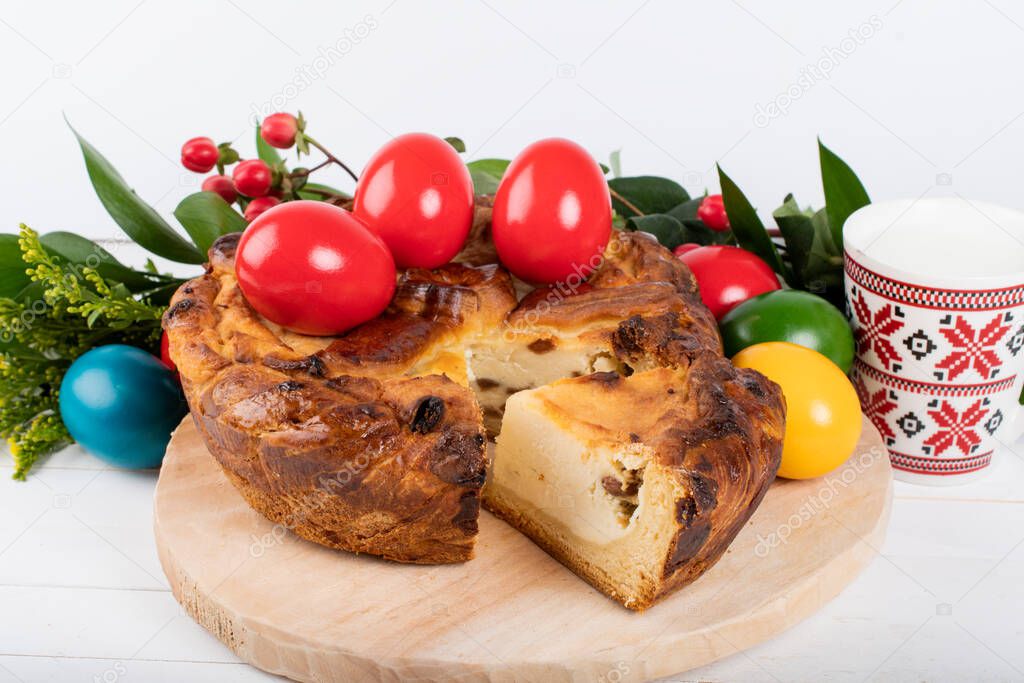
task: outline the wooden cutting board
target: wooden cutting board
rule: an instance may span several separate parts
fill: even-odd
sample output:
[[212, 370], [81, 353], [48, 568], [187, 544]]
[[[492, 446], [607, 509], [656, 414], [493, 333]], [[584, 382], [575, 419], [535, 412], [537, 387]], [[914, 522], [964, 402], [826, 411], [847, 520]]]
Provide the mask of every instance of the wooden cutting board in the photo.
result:
[[464, 564], [433, 567], [403, 565], [329, 549], [301, 540], [252, 511], [231, 486], [205, 448], [189, 417], [172, 436], [155, 495], [155, 535], [161, 561], [174, 593], [187, 612], [249, 664], [300, 681], [595, 681], [605, 683], [648, 680], [698, 667], [768, 639], [813, 613], [840, 592], [879, 553], [889, 515], [893, 487], [888, 455], [875, 429], [866, 421], [855, 456], [828, 477], [812, 481], [776, 481], [754, 516], [718, 564], [693, 584], [641, 614], [628, 611], [591, 588], [515, 530], [483, 511], [475, 560]]

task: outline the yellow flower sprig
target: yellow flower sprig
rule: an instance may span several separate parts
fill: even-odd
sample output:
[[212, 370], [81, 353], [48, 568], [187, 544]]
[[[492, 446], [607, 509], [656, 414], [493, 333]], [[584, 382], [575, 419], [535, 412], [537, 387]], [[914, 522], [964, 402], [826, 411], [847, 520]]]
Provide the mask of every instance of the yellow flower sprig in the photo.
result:
[[60, 418], [59, 407], [59, 388], [65, 372], [76, 357], [97, 346], [112, 343], [123, 343], [155, 350], [159, 344], [162, 306], [149, 302], [145, 296], [133, 294], [121, 283], [105, 279], [96, 267], [68, 262], [54, 256], [43, 246], [37, 232], [22, 224], [17, 241], [32, 284], [15, 298], [0, 298], [0, 437], [6, 440], [16, 465], [14, 477], [22, 480], [39, 458], [72, 441]]

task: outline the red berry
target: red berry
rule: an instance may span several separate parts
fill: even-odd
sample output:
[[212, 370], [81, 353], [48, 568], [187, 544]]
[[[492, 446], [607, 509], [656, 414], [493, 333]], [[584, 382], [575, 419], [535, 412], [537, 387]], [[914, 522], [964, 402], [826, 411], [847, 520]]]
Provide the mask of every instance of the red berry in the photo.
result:
[[233, 171], [233, 181], [238, 192], [249, 197], [261, 197], [267, 194], [271, 188], [272, 178], [272, 171], [266, 163], [258, 159], [241, 161]]
[[216, 164], [219, 157], [219, 150], [213, 140], [207, 137], [198, 137], [188, 140], [181, 148], [181, 161], [184, 167], [195, 172], [204, 173], [210, 171]]
[[213, 192], [219, 195], [229, 204], [235, 201], [237, 197], [237, 193], [233, 181], [228, 176], [222, 175], [214, 175], [206, 178], [203, 182], [201, 188], [204, 191]]
[[294, 145], [298, 127], [297, 119], [293, 115], [286, 113], [275, 113], [266, 117], [261, 126], [261, 133], [263, 140], [273, 147], [285, 149]]
[[244, 216], [246, 220], [251, 222], [255, 218], [269, 209], [281, 203], [279, 198], [267, 196], [256, 198], [249, 202], [244, 212]]
[[730, 224], [725, 209], [722, 195], [719, 194], [715, 195], [709, 195], [705, 197], [697, 211], [697, 216], [709, 229], [719, 232], [724, 232], [730, 230]]
[[673, 254], [677, 257], [679, 257], [686, 253], [702, 246], [696, 243], [685, 243], [678, 246], [673, 250]]

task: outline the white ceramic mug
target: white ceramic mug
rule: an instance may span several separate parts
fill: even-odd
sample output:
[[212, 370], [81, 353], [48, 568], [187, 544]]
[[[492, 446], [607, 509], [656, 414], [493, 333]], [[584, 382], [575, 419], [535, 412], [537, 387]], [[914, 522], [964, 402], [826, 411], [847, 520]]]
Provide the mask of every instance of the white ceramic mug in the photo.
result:
[[856, 357], [851, 376], [865, 411], [887, 443], [896, 476], [902, 480], [935, 485], [961, 483], [983, 474], [1000, 447], [1011, 448], [1024, 430], [1024, 412], [1018, 401], [1024, 381], [1024, 213], [960, 197], [883, 202], [865, 207], [851, 215], [844, 227], [845, 282], [847, 309], [856, 338]]

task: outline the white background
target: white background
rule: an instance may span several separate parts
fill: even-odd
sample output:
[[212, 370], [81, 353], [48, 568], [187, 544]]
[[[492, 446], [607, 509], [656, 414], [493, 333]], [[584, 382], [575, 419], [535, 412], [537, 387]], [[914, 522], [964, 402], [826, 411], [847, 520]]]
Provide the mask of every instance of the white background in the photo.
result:
[[[0, 188], [0, 230], [13, 231], [22, 220], [43, 232], [62, 228], [105, 239], [119, 236], [91, 190], [65, 114], [165, 216], [199, 181], [177, 164], [180, 144], [194, 134], [234, 140], [244, 155], [252, 154], [252, 109], [285, 92], [301, 70], [323, 71], [285, 104], [310, 118], [309, 132], [357, 167], [392, 134], [418, 129], [466, 139], [470, 157], [509, 156], [536, 138], [559, 135], [577, 139], [601, 159], [621, 148], [624, 173], [671, 175], [693, 192], [718, 188], [713, 164], [719, 160], [765, 215], [791, 190], [802, 203], [821, 204], [815, 141], [817, 134], [857, 170], [874, 199], [953, 194], [1024, 208], [1022, 154], [1024, 139], [1024, 5], [1008, 1], [897, 0], [850, 2], [497, 2], [261, 2], [135, 0], [97, 3], [12, 2], [0, 4], [0, 137], [6, 153]], [[966, 487], [936, 491], [898, 484], [889, 539], [868, 571], [819, 614], [778, 639], [678, 680], [1024, 680], [1024, 587], [1024, 465], [1021, 442], [998, 454], [989, 479]], [[111, 471], [75, 448], [54, 457], [25, 484], [9, 483], [10, 459], [0, 459], [0, 680], [264, 680], [191, 622], [172, 600], [156, 561], [150, 525], [153, 473]], [[782, 96], [786, 114], [755, 122], [755, 114]], [[830, 77], [807, 76], [806, 68], [823, 60]], [[341, 48], [326, 69], [318, 48]], [[866, 26], [871, 37], [851, 42], [850, 33]], [[330, 179], [348, 189], [342, 175]]]
[[[856, 2], [668, 2], [500, 2], [496, 0], [287, 3], [207, 0], [129, 2], [4, 3], [0, 13], [0, 63], [4, 64], [0, 108], [0, 133], [5, 149], [0, 226], [10, 231], [22, 220], [41, 230], [68, 229], [103, 238], [118, 234], [89, 187], [80, 156], [62, 114], [109, 157], [140, 194], [167, 214], [199, 181], [177, 164], [181, 142], [195, 134], [236, 141], [244, 156], [254, 152], [249, 123], [253, 109], [285, 93], [287, 110], [303, 109], [311, 122], [309, 132], [358, 169], [391, 134], [419, 130], [465, 138], [471, 158], [512, 155], [536, 138], [558, 135], [577, 139], [603, 161], [613, 149], [622, 149], [623, 173], [670, 175], [693, 192], [718, 188], [713, 166], [718, 160], [766, 215], [792, 190], [802, 203], [821, 204], [815, 136], [819, 136], [858, 171], [873, 199], [956, 193], [1022, 208], [1024, 121], [1024, 7], [1011, 1], [875, 0]], [[785, 114], [755, 123], [755, 114], [779, 98], [790, 101]], [[320, 70], [300, 92], [288, 88], [300, 71]], [[807, 67], [823, 61], [831, 75], [806, 77]], [[320, 50], [341, 45], [326, 69]], [[851, 40], [860, 29], [871, 37]]]

